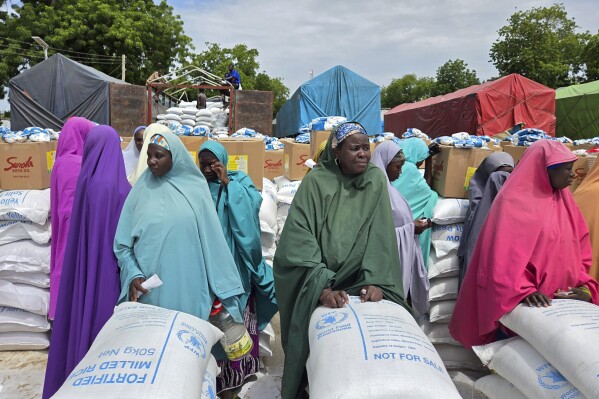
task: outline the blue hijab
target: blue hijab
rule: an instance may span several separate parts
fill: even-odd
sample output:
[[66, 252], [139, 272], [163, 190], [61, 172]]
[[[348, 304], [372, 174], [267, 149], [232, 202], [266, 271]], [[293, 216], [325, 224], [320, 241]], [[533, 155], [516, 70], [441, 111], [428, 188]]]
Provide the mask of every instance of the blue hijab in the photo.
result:
[[218, 298], [237, 322], [242, 322], [243, 307], [240, 302], [244, 289], [222, 231], [206, 181], [179, 138], [170, 131], [159, 132], [167, 142], [171, 152], [173, 165], [170, 171], [162, 177], [156, 177], [147, 168], [142, 174], [125, 202], [115, 237], [114, 249], [120, 268], [121, 290], [119, 302], [127, 301], [130, 283], [134, 278], [141, 277], [149, 278], [156, 273], [165, 284], [138, 298], [140, 302], [191, 314], [207, 321], [214, 300]]
[[[433, 210], [438, 200], [438, 194], [431, 189], [417, 167], [416, 163], [423, 161], [428, 157], [429, 153], [428, 147], [424, 141], [418, 138], [410, 138], [399, 143], [406, 157], [406, 162], [403, 167], [400, 177], [391, 184], [398, 190], [408, 202], [412, 211], [414, 218], [432, 218]], [[424, 262], [428, 267], [428, 260], [430, 252], [432, 233], [432, 229], [428, 229], [419, 235], [419, 241], [421, 246]]]
[[[253, 288], [255, 294], [258, 329], [263, 330], [278, 310], [275, 296], [273, 270], [263, 259], [261, 249], [259, 214], [262, 198], [247, 174], [241, 171], [227, 171], [229, 181], [228, 185], [221, 190], [220, 181], [208, 182], [214, 205], [217, 204], [217, 212], [225, 238], [237, 266], [243, 285], [244, 293], [241, 297], [241, 303], [244, 308]], [[207, 150], [214, 154], [223, 165], [227, 166], [228, 160], [228, 155], [225, 148], [219, 143], [215, 141], [208, 141], [201, 146], [199, 152]], [[219, 201], [219, 190], [221, 192]]]

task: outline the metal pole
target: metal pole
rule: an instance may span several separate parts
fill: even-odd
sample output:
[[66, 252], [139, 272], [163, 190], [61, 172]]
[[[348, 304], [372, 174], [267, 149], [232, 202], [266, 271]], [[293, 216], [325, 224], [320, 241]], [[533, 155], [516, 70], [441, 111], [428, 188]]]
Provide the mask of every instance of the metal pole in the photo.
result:
[[125, 81], [126, 65], [126, 56], [124, 53], [122, 56], [122, 79], [120, 79], [124, 82]]

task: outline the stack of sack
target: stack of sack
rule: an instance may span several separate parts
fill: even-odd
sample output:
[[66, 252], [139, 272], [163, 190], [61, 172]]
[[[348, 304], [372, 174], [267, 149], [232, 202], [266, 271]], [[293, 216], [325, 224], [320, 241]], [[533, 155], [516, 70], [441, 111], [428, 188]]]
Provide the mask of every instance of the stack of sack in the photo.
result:
[[347, 118], [342, 116], [330, 116], [326, 117], [319, 117], [315, 118], [310, 122], [304, 125], [300, 129], [300, 133], [310, 133], [310, 131], [331, 131], [335, 129], [339, 125], [343, 123], [347, 122]]
[[39, 127], [28, 127], [20, 131], [12, 131], [7, 127], [0, 127], [0, 136], [3, 142], [10, 143], [39, 142], [49, 142], [53, 140], [58, 140], [60, 132], [57, 132], [51, 129], [46, 129]]
[[599, 307], [593, 304], [575, 300], [554, 300], [549, 308], [539, 308], [520, 305], [500, 319], [501, 323], [520, 336], [473, 348], [483, 363], [496, 373], [477, 380], [475, 387], [492, 399], [506, 398], [527, 399], [581, 399], [599, 398], [599, 362], [599, 350], [596, 344], [599, 339]]
[[534, 142], [545, 139], [559, 141], [565, 144], [573, 144], [572, 140], [566, 137], [553, 137], [549, 135], [544, 131], [540, 129], [532, 128], [525, 128], [527, 129], [522, 129], [513, 134], [509, 137], [506, 138], [502, 141], [507, 141], [516, 146], [531, 146]]
[[49, 346], [48, 332], [50, 328], [47, 318], [49, 307], [49, 294], [50, 240], [51, 236], [50, 223], [50, 189], [44, 190], [17, 190], [0, 192], [0, 350], [29, 350], [44, 349]]
[[277, 206], [278, 202], [277, 193], [277, 186], [269, 179], [263, 177], [262, 202], [259, 215], [261, 235], [262, 255], [271, 266], [276, 249], [276, 241], [278, 228], [277, 225]]
[[278, 199], [276, 220], [277, 224], [277, 236], [276, 240], [278, 241], [283, 230], [291, 205], [294, 197], [301, 183], [301, 180], [296, 181], [292, 181], [282, 176], [274, 178], [274, 181], [277, 187], [277, 201]]
[[434, 139], [435, 142], [442, 145], [453, 146], [457, 148], [488, 148], [491, 146], [498, 146], [500, 141], [497, 139], [491, 138], [488, 136], [481, 136], [471, 135], [466, 132], [460, 132], [450, 135], [452, 136], [444, 136], [438, 137]]
[[[449, 325], [455, 306], [458, 294], [458, 282], [459, 266], [457, 252], [460, 242], [469, 201], [465, 199], [446, 198], [440, 197], [438, 202], [433, 212], [432, 245], [428, 263], [428, 275], [430, 284], [429, 295], [430, 307], [428, 316], [419, 317], [419, 324], [438, 352], [440, 357], [463, 395], [465, 390], [470, 398], [474, 382], [477, 378], [481, 376], [480, 372], [485, 369], [473, 351], [465, 348], [449, 335]], [[456, 378], [460, 381], [461, 386], [457, 383]]]

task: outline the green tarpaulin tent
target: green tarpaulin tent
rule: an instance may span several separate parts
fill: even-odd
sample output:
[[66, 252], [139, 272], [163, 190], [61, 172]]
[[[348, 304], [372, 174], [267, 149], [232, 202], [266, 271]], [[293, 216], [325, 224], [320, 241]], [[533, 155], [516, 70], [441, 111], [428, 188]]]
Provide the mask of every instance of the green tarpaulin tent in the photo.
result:
[[591, 138], [599, 136], [599, 81], [593, 82], [556, 89], [556, 136], [566, 136], [573, 139]]

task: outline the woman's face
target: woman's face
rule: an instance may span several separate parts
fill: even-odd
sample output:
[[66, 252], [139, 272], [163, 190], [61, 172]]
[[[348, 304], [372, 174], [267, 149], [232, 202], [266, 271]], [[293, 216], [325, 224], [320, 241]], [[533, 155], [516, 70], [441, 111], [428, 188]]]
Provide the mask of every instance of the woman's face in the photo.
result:
[[218, 162], [218, 158], [211, 151], [207, 150], [202, 150], [197, 157], [199, 157], [200, 169], [207, 181], [214, 182], [219, 178], [215, 172], [212, 168], [212, 165], [217, 162]]
[[147, 154], [148, 157], [147, 162], [148, 167], [153, 175], [157, 177], [161, 177], [167, 174], [171, 169], [173, 164], [172, 159], [172, 155], [170, 151], [156, 144], [149, 144]]
[[574, 176], [572, 170], [574, 162], [568, 162], [547, 170], [549, 177], [550, 182], [552, 187], [557, 190], [566, 188], [572, 184]]
[[402, 168], [405, 163], [405, 160], [394, 159], [387, 165], [386, 172], [390, 182], [397, 180], [400, 176], [402, 172]]
[[146, 129], [141, 129], [134, 134], [134, 137], [135, 145], [138, 151], [141, 151], [143, 144], [143, 137], [145, 130]]
[[345, 139], [341, 144], [341, 149], [339, 146], [334, 149], [335, 156], [339, 161], [339, 163], [342, 174], [347, 175], [357, 175], [365, 172], [371, 157], [369, 140], [367, 135], [358, 133], [356, 133]]

